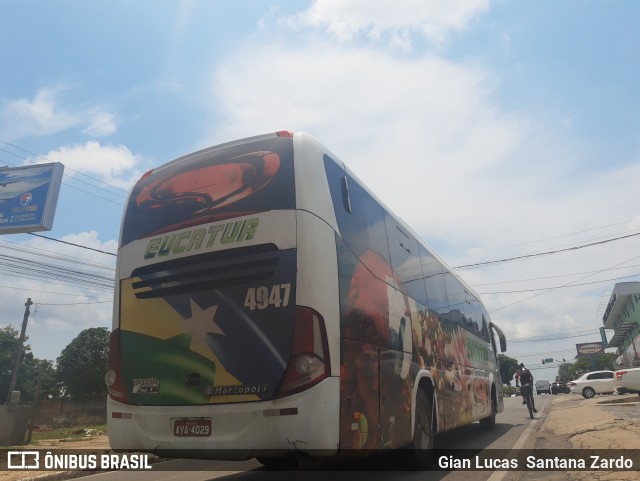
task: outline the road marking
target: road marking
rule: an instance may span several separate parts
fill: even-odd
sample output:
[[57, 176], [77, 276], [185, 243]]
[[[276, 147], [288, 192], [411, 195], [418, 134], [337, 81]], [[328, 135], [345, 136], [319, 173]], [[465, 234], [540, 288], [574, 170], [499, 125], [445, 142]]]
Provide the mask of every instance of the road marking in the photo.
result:
[[[533, 419], [530, 423], [514, 445], [511, 449], [516, 451], [521, 449], [524, 445], [529, 436], [539, 420], [546, 407], [549, 403], [545, 403], [545, 406], [539, 411], [538, 416]], [[510, 471], [495, 471], [486, 481], [501, 481], [506, 475]]]

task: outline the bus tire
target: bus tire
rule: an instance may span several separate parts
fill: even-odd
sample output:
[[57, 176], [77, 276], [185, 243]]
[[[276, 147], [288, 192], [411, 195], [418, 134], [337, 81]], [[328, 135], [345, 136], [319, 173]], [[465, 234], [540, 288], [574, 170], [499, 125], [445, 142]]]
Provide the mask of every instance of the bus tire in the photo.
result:
[[408, 447], [408, 460], [411, 468], [418, 470], [425, 470], [429, 468], [432, 462], [432, 454], [434, 438], [432, 412], [432, 402], [422, 389], [418, 389], [416, 396], [415, 418], [414, 425], [414, 434], [412, 443]]
[[486, 430], [494, 430], [496, 423], [497, 405], [495, 397], [495, 392], [492, 388], [490, 409], [491, 413], [488, 417], [483, 418], [479, 421], [482, 428]]

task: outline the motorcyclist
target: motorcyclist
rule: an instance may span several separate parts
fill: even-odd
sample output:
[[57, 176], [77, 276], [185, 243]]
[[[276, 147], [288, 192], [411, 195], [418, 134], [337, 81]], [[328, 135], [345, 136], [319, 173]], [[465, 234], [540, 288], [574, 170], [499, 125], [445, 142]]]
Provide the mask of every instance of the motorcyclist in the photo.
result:
[[520, 363], [520, 369], [515, 373], [516, 385], [517, 385], [519, 379], [521, 387], [521, 393], [523, 397], [523, 404], [526, 404], [525, 396], [528, 395], [531, 401], [532, 409], [534, 413], [538, 413], [535, 407], [535, 403], [533, 395], [533, 376], [531, 372], [525, 367], [524, 363]]

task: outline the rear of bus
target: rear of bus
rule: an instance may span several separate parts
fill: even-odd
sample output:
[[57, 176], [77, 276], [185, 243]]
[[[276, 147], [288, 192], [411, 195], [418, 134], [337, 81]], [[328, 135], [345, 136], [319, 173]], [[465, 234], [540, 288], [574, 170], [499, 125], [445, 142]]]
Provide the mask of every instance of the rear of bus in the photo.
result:
[[[322, 161], [294, 164], [294, 143], [297, 157], [322, 158], [321, 148], [285, 131], [213, 147], [175, 160], [144, 175], [134, 187], [125, 210], [118, 255], [113, 328], [110, 343], [110, 365], [106, 377], [108, 388], [108, 433], [113, 449], [152, 450], [160, 454], [223, 459], [246, 459], [256, 456], [277, 456], [294, 451], [329, 455], [337, 452], [339, 441], [339, 311], [335, 284], [323, 280], [337, 277], [334, 231], [321, 216], [300, 206], [326, 194], [326, 182], [313, 181], [325, 177]], [[317, 201], [318, 209], [331, 216], [331, 202]], [[308, 179], [308, 188], [296, 179]]]

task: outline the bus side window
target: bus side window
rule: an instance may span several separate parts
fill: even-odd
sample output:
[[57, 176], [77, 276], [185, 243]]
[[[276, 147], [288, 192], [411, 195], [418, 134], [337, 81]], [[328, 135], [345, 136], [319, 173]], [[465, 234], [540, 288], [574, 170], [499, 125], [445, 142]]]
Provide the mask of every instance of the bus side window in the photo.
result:
[[494, 352], [498, 352], [496, 345], [495, 340], [494, 334], [490, 327], [490, 318], [488, 313], [482, 304], [480, 304], [481, 314], [482, 317], [483, 335], [484, 338], [491, 341]]
[[478, 336], [481, 336], [481, 330], [479, 326], [480, 318], [480, 310], [475, 297], [465, 292], [467, 299], [459, 308], [462, 314], [462, 317], [460, 326], [466, 330]]
[[480, 305], [478, 301], [475, 296], [471, 296], [472, 299], [469, 305], [469, 309], [470, 327], [472, 331], [479, 336], [484, 338], [482, 317]]
[[465, 290], [463, 286], [455, 276], [449, 272], [444, 274], [447, 297], [450, 309], [463, 311], [467, 302]]
[[446, 292], [444, 276], [445, 269], [441, 263], [424, 247], [420, 246], [420, 255], [423, 275], [425, 280], [425, 285], [427, 293], [427, 304], [429, 308], [439, 313], [443, 313], [447, 311], [449, 306]]
[[489, 327], [484, 315], [483, 315], [481, 303], [478, 301], [475, 302], [475, 307], [477, 311], [477, 318], [481, 336], [486, 342], [490, 341]]
[[325, 169], [329, 186], [333, 208], [341, 232], [351, 221], [353, 217], [348, 214], [352, 214], [350, 186], [344, 168], [330, 157], [325, 154], [324, 159]]
[[386, 217], [387, 233], [389, 240], [390, 252], [392, 267], [401, 284], [400, 289], [415, 300], [425, 304], [426, 296], [425, 282], [423, 277], [418, 243], [415, 238], [407, 233], [389, 216]]
[[382, 258], [389, 267], [391, 266], [389, 250], [389, 245], [387, 237], [385, 221], [387, 214], [381, 205], [351, 177], [348, 176], [351, 204], [353, 211], [353, 216], [351, 216], [351, 223], [354, 230], [350, 246], [359, 257], [368, 251], [372, 251]]

